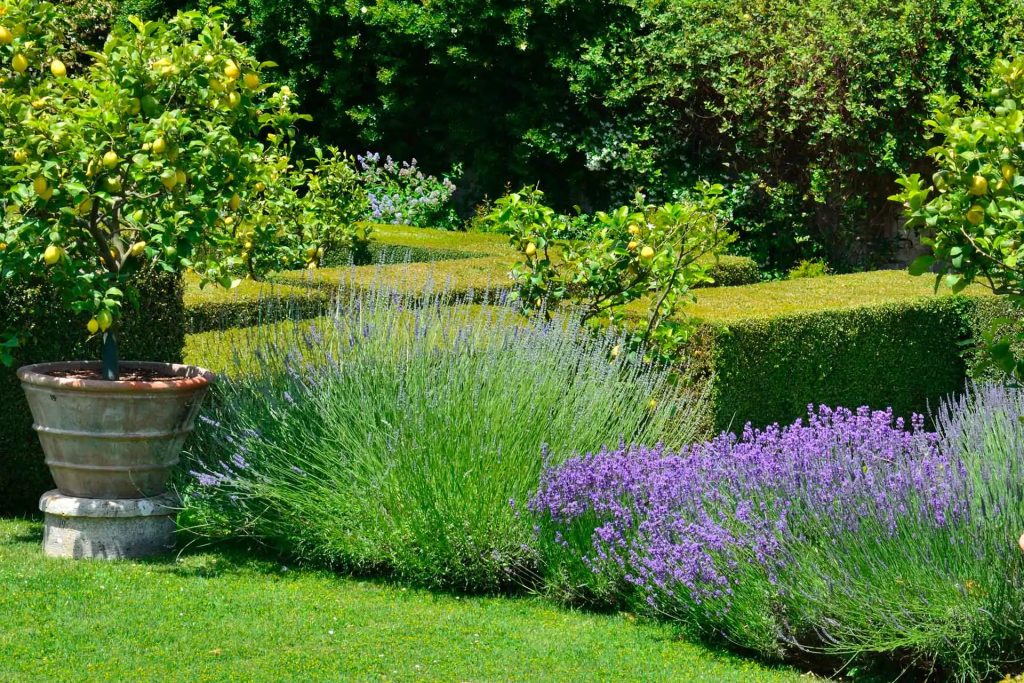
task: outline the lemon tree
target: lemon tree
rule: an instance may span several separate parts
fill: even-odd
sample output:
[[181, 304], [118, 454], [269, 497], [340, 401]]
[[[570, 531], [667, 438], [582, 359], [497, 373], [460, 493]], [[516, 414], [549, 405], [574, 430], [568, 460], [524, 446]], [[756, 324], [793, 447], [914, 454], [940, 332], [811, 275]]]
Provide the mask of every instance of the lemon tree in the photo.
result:
[[632, 339], [638, 347], [651, 351], [663, 350], [668, 354], [688, 337], [691, 328], [679, 314], [682, 305], [692, 299], [691, 287], [710, 280], [708, 256], [720, 254], [733, 238], [721, 214], [722, 185], [700, 184], [693, 200], [656, 206], [646, 205], [640, 195], [632, 206], [623, 206], [609, 213], [597, 212], [597, 228], [592, 238], [585, 241], [560, 240], [556, 236], [567, 232], [565, 218], [543, 203], [543, 192], [529, 187], [499, 199], [493, 212], [486, 218], [495, 230], [509, 234], [511, 244], [523, 255], [511, 272], [521, 306], [528, 311], [546, 311], [568, 299], [580, 308], [582, 320], [614, 325], [625, 324], [624, 305], [647, 298], [646, 317]]
[[[0, 203], [0, 282], [44, 277], [56, 285], [72, 312], [83, 313], [88, 333], [103, 336], [104, 376], [117, 378], [116, 333], [119, 319], [136, 299], [128, 277], [145, 266], [198, 274], [202, 283], [231, 287], [242, 268], [269, 269], [295, 259], [302, 246], [269, 229], [257, 230], [261, 217], [296, 199], [267, 192], [276, 170], [287, 174], [289, 164], [282, 165], [297, 120], [292, 93], [263, 83], [270, 63], [260, 63], [227, 31], [219, 11], [180, 13], [166, 23], [132, 20], [132, 28], [111, 33], [101, 52], [87, 54], [90, 65], [73, 74], [59, 57], [67, 41], [60, 34], [53, 4], [36, 0], [0, 0]], [[6, 362], [22, 331], [7, 330], [1, 342]], [[246, 248], [260, 240], [260, 251]]]
[[305, 255], [307, 267], [316, 267], [321, 265], [325, 255], [340, 249], [350, 249], [355, 262], [367, 262], [371, 227], [365, 220], [369, 212], [369, 199], [353, 160], [337, 148], [329, 147], [325, 150], [317, 148], [307, 173], [305, 201], [306, 213], [303, 223], [303, 237], [307, 245]]
[[[933, 252], [918, 259], [911, 266], [912, 274], [936, 273], [936, 287], [944, 283], [956, 292], [977, 281], [990, 287], [994, 292], [1008, 296], [1019, 305], [1024, 303], [1024, 110], [1024, 56], [996, 60], [991, 83], [984, 94], [987, 104], [967, 109], [957, 97], [933, 96], [934, 113], [926, 123], [929, 135], [938, 143], [928, 151], [937, 169], [928, 181], [917, 173], [899, 179], [902, 191], [891, 198], [904, 204], [908, 225], [922, 231], [922, 240]], [[993, 333], [988, 340], [994, 362], [1005, 370], [1024, 378], [1024, 359], [1014, 357], [1012, 340]]]

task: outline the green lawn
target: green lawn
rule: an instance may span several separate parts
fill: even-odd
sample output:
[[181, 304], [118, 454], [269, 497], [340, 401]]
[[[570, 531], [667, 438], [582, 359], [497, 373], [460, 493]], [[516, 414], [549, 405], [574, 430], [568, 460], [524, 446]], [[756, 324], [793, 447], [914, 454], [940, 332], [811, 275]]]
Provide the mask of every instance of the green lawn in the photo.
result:
[[626, 615], [599, 615], [567, 611], [533, 598], [466, 598], [338, 577], [329, 573], [287, 568], [278, 563], [222, 553], [191, 553], [162, 561], [127, 563], [81, 562], [45, 559], [40, 551], [41, 525], [33, 521], [0, 519], [0, 681], [160, 681], [320, 681], [392, 680], [429, 681], [726, 681], [767, 682], [802, 680], [799, 674], [677, 641], [669, 628], [637, 623]]

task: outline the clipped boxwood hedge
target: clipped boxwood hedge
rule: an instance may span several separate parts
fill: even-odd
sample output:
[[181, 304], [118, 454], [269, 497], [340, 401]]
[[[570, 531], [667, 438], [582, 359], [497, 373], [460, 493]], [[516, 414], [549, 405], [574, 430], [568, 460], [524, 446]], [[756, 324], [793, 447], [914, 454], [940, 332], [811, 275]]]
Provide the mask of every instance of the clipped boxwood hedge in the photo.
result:
[[332, 291], [325, 287], [300, 286], [292, 284], [244, 280], [236, 287], [228, 291], [214, 284], [200, 289], [197, 278], [190, 276], [185, 279], [186, 285], [184, 299], [187, 313], [186, 318], [187, 332], [193, 333], [250, 326], [291, 317], [307, 317], [321, 314], [332, 298]]
[[774, 283], [702, 292], [690, 310], [703, 321], [689, 348], [701, 372], [711, 380], [712, 423], [715, 430], [736, 429], [748, 421], [757, 426], [791, 421], [804, 415], [809, 404], [892, 407], [897, 414], [928, 413], [942, 397], [961, 390], [977, 358], [963, 352], [962, 343], [974, 337], [994, 318], [1013, 314], [1007, 302], [974, 289], [969, 296], [934, 295], [931, 280], [896, 271], [877, 272]]
[[[32, 419], [14, 370], [19, 366], [36, 362], [99, 358], [98, 340], [88, 341], [85, 326], [88, 316], [72, 316], [61, 306], [57, 296], [44, 285], [4, 283], [0, 298], [0, 329], [17, 326], [30, 329], [31, 335], [23, 347], [16, 350], [14, 367], [0, 367], [0, 509], [0, 513], [19, 513], [36, 511], [39, 495], [53, 486], [36, 436], [32, 428]], [[181, 362], [185, 340], [185, 314], [182, 283], [178, 277], [161, 272], [141, 274], [138, 279], [143, 315], [129, 314], [125, 316], [120, 341], [122, 358], [167, 362]]]
[[[187, 279], [186, 302], [188, 313], [188, 331], [193, 333], [247, 326], [280, 319], [289, 315], [314, 316], [321, 312], [339, 286], [365, 288], [385, 283], [406, 292], [419, 292], [431, 284], [436, 288], [447, 287], [460, 296], [473, 292], [482, 297], [511, 287], [508, 272], [517, 255], [502, 235], [386, 225], [375, 225], [370, 249], [373, 265], [357, 266], [348, 265], [348, 255], [343, 252], [330, 259], [335, 265], [313, 271], [292, 271], [279, 274], [268, 283], [246, 281], [231, 291], [211, 286], [201, 291], [195, 279]], [[752, 259], [736, 256], [722, 256], [710, 266], [712, 281], [707, 287], [742, 285], [759, 281], [760, 271]]]

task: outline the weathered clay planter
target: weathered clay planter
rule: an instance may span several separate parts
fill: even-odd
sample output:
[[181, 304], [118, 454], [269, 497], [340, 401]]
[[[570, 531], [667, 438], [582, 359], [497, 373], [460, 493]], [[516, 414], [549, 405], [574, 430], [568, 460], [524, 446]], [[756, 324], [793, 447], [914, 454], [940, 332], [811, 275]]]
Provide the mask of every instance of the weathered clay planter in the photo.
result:
[[213, 379], [213, 374], [201, 368], [161, 363], [125, 362], [121, 364], [122, 371], [143, 368], [176, 378], [172, 380], [146, 381], [107, 381], [54, 376], [50, 373], [101, 368], [99, 362], [63, 362], [31, 365], [20, 368], [17, 373], [27, 397], [49, 469], [61, 495], [84, 498], [131, 499], [158, 496], [166, 491], [171, 468], [178, 463], [180, 453], [202, 401]]

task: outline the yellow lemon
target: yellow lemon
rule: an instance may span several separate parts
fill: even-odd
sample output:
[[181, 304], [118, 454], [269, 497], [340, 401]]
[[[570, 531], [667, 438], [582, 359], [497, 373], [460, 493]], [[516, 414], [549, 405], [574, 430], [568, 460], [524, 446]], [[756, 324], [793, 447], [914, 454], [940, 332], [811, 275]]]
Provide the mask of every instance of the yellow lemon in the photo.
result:
[[14, 152], [14, 159], [16, 163], [20, 164], [24, 164], [28, 160], [29, 156], [28, 151], [24, 149], [19, 149]]
[[9, 45], [14, 41], [14, 36], [12, 32], [7, 28], [3, 26], [0, 26], [0, 44], [5, 45]]
[[253, 247], [253, 243], [250, 241], [246, 241], [243, 246], [246, 251], [250, 251]]
[[110, 328], [113, 322], [113, 318], [110, 312], [106, 310], [101, 310], [96, 317], [100, 331], [105, 332]]
[[211, 78], [209, 81], [209, 85], [211, 89], [216, 93], [221, 93], [225, 90], [224, 85], [220, 80]]
[[241, 96], [236, 92], [232, 92], [227, 95], [226, 102], [228, 108], [233, 109], [237, 108], [241, 101]]
[[185, 172], [181, 170], [177, 170], [175, 173], [176, 183], [178, 185], [184, 185], [187, 180], [187, 176]]
[[138, 98], [132, 97], [129, 102], [129, 113], [132, 115], [137, 115], [141, 112], [142, 106], [141, 100]]
[[528, 257], [532, 257], [536, 254], [537, 250], [536, 245], [532, 242], [527, 244], [525, 249], [525, 253]]
[[233, 211], [237, 211], [239, 208], [241, 203], [241, 199], [238, 194], [234, 194], [231, 198], [229, 202], [229, 208]]
[[57, 78], [64, 78], [67, 74], [66, 65], [61, 60], [54, 58], [50, 65], [50, 70], [53, 76]]
[[159, 137], [152, 143], [151, 148], [152, 152], [156, 154], [162, 154], [166, 149], [166, 142], [163, 137]]
[[87, 324], [87, 328], [90, 334], [96, 334], [99, 330], [99, 321], [94, 317], [89, 320]]
[[316, 253], [316, 248], [311, 247], [306, 250], [306, 252], [307, 260], [311, 260], [315, 257]]
[[254, 188], [257, 193], [261, 193], [265, 191], [266, 189], [266, 185], [262, 182], [257, 182], [254, 187]]
[[640, 229], [638, 225], [633, 224], [629, 226], [628, 230], [629, 234], [635, 236], [639, 234], [640, 233]]
[[1004, 163], [1001, 167], [1001, 173], [1003, 180], [1008, 183], [1012, 182], [1016, 174], [1016, 170], [1014, 165], [1009, 163]]
[[110, 253], [111, 260], [116, 263], [120, 260], [120, 256], [118, 253], [115, 249], [111, 249], [109, 253]]
[[229, 60], [224, 68], [223, 72], [226, 77], [233, 80], [238, 78], [241, 74], [240, 70], [236, 63], [232, 60]]
[[654, 249], [649, 246], [645, 246], [641, 249], [640, 256], [643, 260], [652, 260], [655, 254]]
[[259, 76], [255, 73], [250, 72], [245, 75], [243, 81], [244, 85], [248, 88], [252, 90], [257, 88], [260, 84]]
[[120, 177], [114, 176], [110, 176], [104, 179], [104, 189], [111, 194], [117, 194], [121, 192], [122, 188], [122, 182]]
[[975, 204], [970, 208], [966, 214], [966, 218], [969, 223], [976, 226], [982, 223], [984, 219], [984, 209], [982, 206]]
[[144, 254], [146, 246], [146, 241], [140, 241], [134, 243], [130, 248], [130, 253], [132, 257], [138, 257]]
[[639, 245], [640, 244], [636, 241], [634, 240], [629, 242], [627, 246], [628, 250], [633, 251], [635, 251]]
[[42, 195], [49, 187], [48, 182], [45, 177], [41, 176], [37, 176], [33, 182], [33, 189], [38, 195]]
[[177, 175], [173, 169], [167, 169], [161, 173], [160, 178], [162, 183], [167, 190], [173, 190], [177, 183]]
[[13, 69], [18, 73], [24, 73], [28, 68], [29, 64], [27, 58], [23, 54], [19, 53], [13, 56], [11, 64]]
[[984, 196], [988, 191], [988, 181], [983, 175], [974, 175], [970, 181], [968, 189], [970, 194], [976, 196]]
[[223, 221], [225, 225], [230, 226], [234, 224], [234, 217], [229, 215], [223, 218]]
[[7, 243], [5, 242], [0, 242], [0, 252], [5, 251], [7, 248]]
[[53, 187], [48, 187], [44, 192], [39, 195], [41, 199], [45, 201], [49, 201], [52, 197], [54, 193]]
[[102, 163], [105, 168], [109, 169], [113, 169], [120, 163], [120, 159], [116, 152], [112, 150], [108, 150], [102, 157]]
[[89, 214], [92, 210], [94, 205], [92, 197], [87, 197], [79, 203], [76, 208], [76, 215], [83, 216]]
[[52, 266], [59, 262], [63, 254], [63, 249], [56, 245], [51, 244], [45, 249], [43, 257], [44, 263], [48, 266]]

